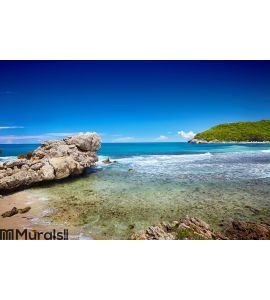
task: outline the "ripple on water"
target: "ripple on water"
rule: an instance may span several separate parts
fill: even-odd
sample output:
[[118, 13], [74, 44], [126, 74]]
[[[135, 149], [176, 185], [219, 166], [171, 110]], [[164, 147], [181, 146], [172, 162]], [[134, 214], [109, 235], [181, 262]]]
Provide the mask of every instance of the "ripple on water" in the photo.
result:
[[79, 226], [83, 226], [81, 233], [83, 237], [98, 239], [126, 239], [134, 232], [162, 221], [170, 221], [177, 220], [187, 214], [201, 218], [217, 229], [224, 224], [233, 220], [241, 220], [265, 222], [270, 222], [270, 162], [270, 154], [261, 152], [259, 155], [255, 153], [215, 154], [178, 156], [174, 155], [157, 155], [123, 158], [117, 159], [118, 163], [107, 166], [100, 164], [89, 172], [88, 176], [77, 179], [64, 181], [46, 188], [39, 189], [48, 197], [47, 205], [53, 209], [52, 218], [56, 222]]

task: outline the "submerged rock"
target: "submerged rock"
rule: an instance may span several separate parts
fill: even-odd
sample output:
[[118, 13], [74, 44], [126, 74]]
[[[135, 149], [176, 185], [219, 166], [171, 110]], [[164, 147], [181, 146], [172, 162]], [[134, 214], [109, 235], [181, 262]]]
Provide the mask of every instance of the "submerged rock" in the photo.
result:
[[106, 160], [103, 160], [104, 165], [105, 164], [109, 164], [114, 163], [110, 160], [109, 156]]
[[1, 164], [0, 179], [0, 192], [5, 193], [30, 186], [37, 183], [46, 181], [57, 180], [69, 177], [69, 176], [82, 174], [85, 169], [95, 164], [98, 160], [96, 152], [100, 147], [100, 139], [98, 135], [94, 133], [86, 133], [60, 140], [53, 140], [45, 142], [38, 148], [31, 153], [31, 157], [28, 159], [18, 159], [6, 162]]

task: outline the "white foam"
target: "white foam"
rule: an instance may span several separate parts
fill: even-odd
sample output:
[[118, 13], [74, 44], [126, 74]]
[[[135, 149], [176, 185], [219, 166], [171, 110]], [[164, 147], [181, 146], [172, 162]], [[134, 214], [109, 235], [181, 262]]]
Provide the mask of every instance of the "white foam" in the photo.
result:
[[[121, 170], [125, 172], [130, 168], [134, 169], [134, 174], [138, 176], [142, 175], [143, 176], [148, 175], [152, 177], [169, 178], [183, 178], [183, 176], [200, 178], [212, 180], [217, 178], [230, 179], [240, 178], [244, 179], [259, 178], [266, 178], [270, 176], [270, 166], [261, 151], [255, 152], [234, 152], [218, 153], [212, 154], [208, 152], [201, 154], [164, 155], [144, 155], [121, 158], [116, 159], [119, 164], [112, 164], [110, 168]], [[108, 157], [101, 156], [99, 167], [102, 168], [109, 166], [102, 163], [102, 161]]]
[[132, 156], [131, 157], [116, 159], [120, 163], [134, 163], [146, 165], [153, 165], [162, 163], [173, 164], [181, 162], [184, 163], [184, 162], [188, 162], [207, 159], [211, 157], [213, 155], [212, 154], [208, 152], [209, 153], [199, 154], [195, 154], [175, 155], [152, 155]]
[[12, 160], [18, 158], [15, 156], [6, 156], [4, 157], [0, 157], [0, 161], [7, 161]]

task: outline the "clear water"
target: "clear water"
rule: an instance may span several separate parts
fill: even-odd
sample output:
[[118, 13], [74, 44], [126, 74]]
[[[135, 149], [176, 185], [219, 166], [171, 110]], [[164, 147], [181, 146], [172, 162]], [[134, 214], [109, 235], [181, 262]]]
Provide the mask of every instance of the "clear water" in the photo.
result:
[[[270, 144], [227, 144], [217, 145], [213, 144], [199, 145], [183, 143], [152, 143], [122, 144], [103, 144], [99, 154], [100, 159], [95, 168], [91, 168], [84, 177], [71, 180], [66, 180], [46, 187], [31, 189], [36, 192], [45, 194], [49, 198], [48, 205], [54, 212], [50, 218], [56, 222], [80, 226], [82, 234], [101, 239], [127, 239], [133, 232], [162, 221], [171, 221], [176, 220], [188, 214], [199, 217], [210, 223], [214, 228], [219, 229], [225, 224], [233, 220], [242, 220], [264, 222], [270, 222]], [[108, 156], [118, 162], [107, 166], [101, 162]], [[17, 152], [13, 149], [4, 148], [4, 152], [8, 157]], [[20, 145], [19, 152], [27, 152], [22, 150], [24, 146]]]

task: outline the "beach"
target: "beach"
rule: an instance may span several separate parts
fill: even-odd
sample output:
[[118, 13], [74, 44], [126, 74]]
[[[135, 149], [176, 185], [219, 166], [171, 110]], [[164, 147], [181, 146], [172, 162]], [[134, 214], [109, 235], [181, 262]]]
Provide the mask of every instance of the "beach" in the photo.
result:
[[[210, 224], [213, 229], [220, 230], [228, 223], [234, 220], [257, 222], [270, 222], [270, 144], [221, 144], [194, 145], [186, 143], [123, 143], [108, 144], [104, 143], [98, 153], [99, 160], [95, 167], [89, 168], [86, 174], [80, 177], [72, 179], [67, 179], [44, 186], [31, 188], [2, 198], [0, 208], [1, 212], [14, 206], [20, 208], [30, 204], [32, 208], [29, 213], [22, 215], [17, 215], [10, 218], [0, 219], [1, 224], [49, 228], [70, 228], [74, 239], [86, 238], [95, 239], [127, 239], [134, 233], [151, 225], [166, 221], [172, 222], [188, 215], [200, 218]], [[115, 162], [107, 165], [102, 162], [108, 157]], [[24, 146], [20, 145], [16, 151], [21, 153]], [[12, 156], [10, 152], [4, 151], [8, 157]], [[17, 152], [13, 149], [12, 155]]]

